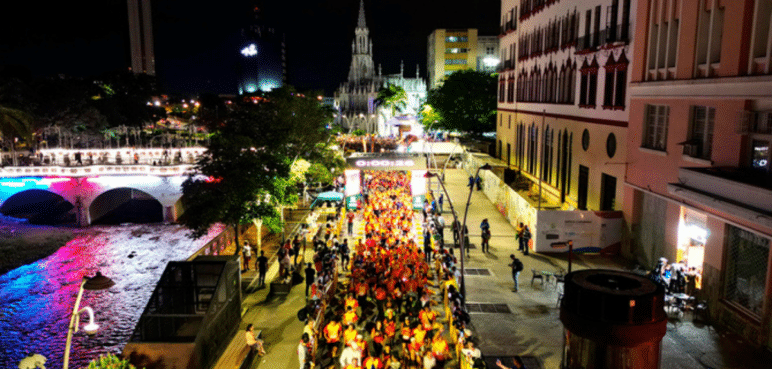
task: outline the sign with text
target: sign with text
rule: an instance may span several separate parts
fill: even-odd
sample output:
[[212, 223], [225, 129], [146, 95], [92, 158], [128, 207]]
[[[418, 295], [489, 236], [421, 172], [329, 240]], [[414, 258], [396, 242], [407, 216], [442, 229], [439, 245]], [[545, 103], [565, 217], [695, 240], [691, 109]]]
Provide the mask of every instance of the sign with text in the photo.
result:
[[353, 157], [347, 158], [347, 164], [350, 169], [369, 170], [382, 170], [386, 171], [395, 170], [407, 170], [426, 169], [425, 157], [416, 156], [382, 155], [384, 156], [360, 157]]

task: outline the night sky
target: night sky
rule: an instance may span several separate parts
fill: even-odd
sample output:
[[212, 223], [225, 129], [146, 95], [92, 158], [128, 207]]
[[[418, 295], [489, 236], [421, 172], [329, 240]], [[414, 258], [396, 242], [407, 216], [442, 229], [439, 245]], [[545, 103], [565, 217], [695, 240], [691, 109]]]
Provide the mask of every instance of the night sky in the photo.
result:
[[[125, 70], [130, 66], [126, 0], [79, 0], [67, 2], [2, 2], [0, 10], [7, 22], [0, 22], [0, 64], [25, 66], [35, 75], [44, 76], [62, 74], [87, 77], [118, 70]], [[162, 88], [169, 93], [197, 94], [202, 92], [235, 93], [240, 29], [250, 20], [253, 1], [239, 0], [204, 1], [192, 0], [155, 0], [153, 4], [156, 68]], [[351, 45], [358, 16], [359, 0], [297, 0], [267, 1], [262, 6], [264, 19], [285, 32], [289, 82], [300, 90], [323, 89], [330, 94], [346, 79], [350, 62]], [[494, 35], [498, 33], [500, 0], [463, 1], [459, 0], [365, 0], [367, 23], [374, 46], [375, 65], [382, 64], [384, 74], [399, 73], [400, 60], [404, 59], [406, 76], [414, 76], [416, 63], [420, 63], [422, 76], [426, 78], [426, 40], [430, 32], [437, 28], [478, 28], [480, 35]]]

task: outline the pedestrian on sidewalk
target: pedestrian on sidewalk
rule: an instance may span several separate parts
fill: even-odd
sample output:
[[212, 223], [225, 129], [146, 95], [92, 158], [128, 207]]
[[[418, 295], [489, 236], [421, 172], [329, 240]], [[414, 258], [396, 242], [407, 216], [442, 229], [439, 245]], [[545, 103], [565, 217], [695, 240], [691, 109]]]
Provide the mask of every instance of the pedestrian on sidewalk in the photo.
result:
[[242, 251], [243, 261], [243, 267], [242, 271], [248, 271], [249, 269], [249, 264], [251, 259], [252, 251], [247, 241], [245, 241], [243, 245]]
[[521, 238], [523, 246], [523, 254], [528, 256], [529, 252], [529, 242], [531, 239], [531, 233], [527, 224], [524, 228], [522, 237]]
[[294, 238], [292, 245], [293, 245], [293, 251], [294, 261], [293, 263], [296, 267], [298, 262], [298, 257], [300, 253], [301, 243], [299, 234], [298, 236], [297, 234]]
[[348, 270], [348, 266], [350, 261], [350, 249], [348, 243], [348, 239], [346, 238], [340, 246], [339, 249], [342, 270]]
[[490, 226], [489, 222], [487, 218], [485, 218], [481, 223], [480, 227], [481, 229], [481, 250], [484, 254], [485, 253], [489, 246], [490, 232]]
[[307, 267], [305, 269], [305, 274], [306, 288], [305, 292], [306, 298], [308, 298], [309, 290], [311, 286], [314, 282], [314, 277], [315, 279], [316, 272], [311, 263], [307, 263]]
[[482, 231], [482, 235], [481, 248], [483, 253], [485, 253], [489, 252], [489, 241], [491, 237], [491, 233], [489, 229], [486, 229]]
[[516, 258], [514, 254], [509, 255], [513, 263], [508, 264], [511, 268], [512, 273], [512, 277], [514, 281], [514, 287], [513, 291], [518, 293], [519, 287], [518, 279], [520, 272], [525, 268], [520, 260]]
[[444, 212], [443, 211], [444, 194], [441, 193], [438, 199], [438, 205], [440, 213]]
[[440, 212], [438, 212], [437, 211], [435, 220], [436, 226], [437, 231], [439, 235], [439, 243], [440, 247], [444, 247], [444, 229], [446, 225], [445, 219], [444, 218]]
[[523, 240], [524, 225], [521, 221], [518, 226], [516, 228], [516, 238], [518, 242], [518, 251], [524, 251]]
[[265, 284], [265, 278], [267, 270], [267, 263], [268, 259], [265, 256], [264, 251], [260, 251], [260, 256], [256, 260], [257, 268], [259, 272], [258, 287], [263, 287]]

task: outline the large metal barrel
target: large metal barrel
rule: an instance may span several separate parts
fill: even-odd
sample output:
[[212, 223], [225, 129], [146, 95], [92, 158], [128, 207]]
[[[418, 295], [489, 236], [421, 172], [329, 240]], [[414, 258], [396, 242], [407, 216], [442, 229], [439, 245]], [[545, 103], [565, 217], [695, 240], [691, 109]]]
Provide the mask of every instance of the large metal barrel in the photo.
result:
[[562, 369], [651, 369], [660, 367], [660, 353], [661, 341], [666, 332], [667, 316], [664, 310], [664, 288], [648, 279], [631, 273], [608, 270], [583, 270], [570, 273], [565, 277], [564, 294], [562, 299], [560, 317], [565, 329]]

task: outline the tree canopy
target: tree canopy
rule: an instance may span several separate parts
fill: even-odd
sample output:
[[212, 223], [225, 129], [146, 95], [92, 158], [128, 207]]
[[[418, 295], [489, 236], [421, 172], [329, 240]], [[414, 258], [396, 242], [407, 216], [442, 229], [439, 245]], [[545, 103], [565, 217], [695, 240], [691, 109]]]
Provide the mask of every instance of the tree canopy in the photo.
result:
[[403, 87], [389, 83], [387, 85], [379, 90], [375, 102], [376, 105], [390, 110], [392, 116], [395, 116], [397, 112], [400, 112], [407, 107], [407, 94]]
[[213, 224], [220, 222], [233, 226], [237, 229], [239, 225], [248, 224], [254, 219], [275, 219], [280, 216], [276, 208], [298, 201], [294, 187], [298, 176], [291, 176], [290, 170], [299, 157], [324, 156], [319, 150], [326, 144], [328, 134], [325, 128], [331, 114], [314, 99], [306, 97], [289, 88], [273, 91], [257, 104], [247, 103], [241, 104], [220, 113], [216, 124], [212, 124], [213, 132], [207, 151], [195, 166], [199, 174], [192, 174], [183, 184], [183, 201], [186, 212], [181, 221], [198, 237], [204, 235]]
[[496, 104], [496, 76], [489, 73], [470, 70], [462, 70], [454, 73], [447, 77], [442, 85], [428, 92], [427, 103], [441, 119], [432, 119], [437, 122], [432, 128], [443, 128], [478, 135], [495, 130]]

